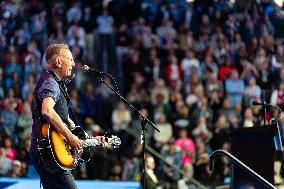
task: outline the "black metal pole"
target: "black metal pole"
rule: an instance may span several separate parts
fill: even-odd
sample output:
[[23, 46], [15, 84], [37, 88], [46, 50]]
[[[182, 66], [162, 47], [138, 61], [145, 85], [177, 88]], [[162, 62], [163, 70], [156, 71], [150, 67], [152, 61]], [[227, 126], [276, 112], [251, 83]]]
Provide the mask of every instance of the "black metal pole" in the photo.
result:
[[145, 189], [145, 173], [146, 169], [145, 167], [146, 159], [145, 150], [146, 152], [145, 145], [146, 147], [145, 142], [145, 134], [147, 121], [144, 119], [142, 119], [141, 122], [142, 129], [141, 134], [142, 151], [142, 183], [141, 181], [142, 185], [142, 189]]
[[268, 187], [274, 189], [278, 189], [270, 183], [265, 179], [258, 174], [246, 165], [238, 159], [228, 152], [224, 150], [219, 149], [219, 150], [214, 151], [210, 156], [209, 166], [209, 170], [213, 171], [214, 167], [214, 160], [216, 155], [221, 154], [227, 156], [232, 162], [237, 164], [238, 166], [246, 171], [251, 175], [263, 183]]
[[266, 103], [264, 99], [264, 96], [262, 96], [261, 101], [262, 106], [261, 104], [261, 106], [263, 115], [264, 127], [266, 126], [266, 111], [267, 113], [266, 109], [267, 107], [266, 108]]

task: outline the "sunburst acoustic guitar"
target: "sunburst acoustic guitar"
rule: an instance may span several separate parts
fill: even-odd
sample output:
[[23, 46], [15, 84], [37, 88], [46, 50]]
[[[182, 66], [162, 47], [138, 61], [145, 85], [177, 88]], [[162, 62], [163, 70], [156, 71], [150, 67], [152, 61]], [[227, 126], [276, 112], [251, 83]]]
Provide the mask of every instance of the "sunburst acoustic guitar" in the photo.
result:
[[[89, 160], [90, 158], [90, 147], [95, 146], [100, 146], [100, 141], [93, 137], [88, 135], [81, 127], [76, 127], [71, 130], [73, 134], [77, 136], [81, 141], [83, 149], [80, 153], [76, 153], [66, 142], [65, 138], [55, 130], [52, 126], [48, 124], [44, 124], [42, 127], [42, 134], [43, 138], [39, 141], [38, 146], [39, 151], [42, 159], [47, 169], [53, 172], [61, 172], [71, 170], [80, 164]], [[107, 143], [110, 146], [114, 148], [118, 148], [121, 143], [121, 139], [116, 136], [111, 136], [113, 137], [108, 138]]]

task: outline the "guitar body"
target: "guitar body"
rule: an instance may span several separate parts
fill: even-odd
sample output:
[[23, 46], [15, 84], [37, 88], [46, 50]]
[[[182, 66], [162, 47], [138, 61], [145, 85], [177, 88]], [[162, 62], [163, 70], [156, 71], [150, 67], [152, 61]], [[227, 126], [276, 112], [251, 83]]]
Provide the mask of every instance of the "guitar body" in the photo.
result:
[[[60, 134], [48, 124], [44, 124], [42, 127], [42, 134], [43, 138], [39, 142], [38, 148], [42, 159], [44, 163], [48, 170], [52, 172], [62, 172], [66, 171], [71, 170], [76, 166], [80, 164], [89, 160], [90, 158], [90, 147], [83, 148], [83, 152], [80, 156], [80, 158], [76, 160], [74, 157], [74, 152], [71, 148], [66, 142], [64, 137]], [[80, 140], [85, 140], [87, 136], [84, 130], [77, 126], [74, 130], [71, 130], [73, 134], [77, 136]]]

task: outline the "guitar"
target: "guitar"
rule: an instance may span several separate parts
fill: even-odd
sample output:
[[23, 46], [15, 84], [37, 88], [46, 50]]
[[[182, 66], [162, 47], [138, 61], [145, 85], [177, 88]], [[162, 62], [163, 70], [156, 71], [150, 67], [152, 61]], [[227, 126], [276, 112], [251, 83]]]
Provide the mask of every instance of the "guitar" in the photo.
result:
[[[52, 126], [48, 124], [44, 124], [41, 130], [43, 138], [38, 142], [38, 147], [40, 154], [40, 156], [44, 163], [47, 169], [52, 172], [62, 172], [71, 170], [82, 163], [90, 160], [90, 146], [98, 146], [102, 143], [94, 137], [88, 135], [81, 127], [76, 127], [73, 129], [71, 129], [71, 132], [78, 137], [81, 141], [83, 149], [78, 153], [67, 144], [65, 139], [63, 135], [59, 134]], [[108, 146], [113, 146], [113, 148], [118, 148], [121, 143], [121, 139], [116, 136], [112, 136], [111, 138], [107, 138], [107, 142]]]

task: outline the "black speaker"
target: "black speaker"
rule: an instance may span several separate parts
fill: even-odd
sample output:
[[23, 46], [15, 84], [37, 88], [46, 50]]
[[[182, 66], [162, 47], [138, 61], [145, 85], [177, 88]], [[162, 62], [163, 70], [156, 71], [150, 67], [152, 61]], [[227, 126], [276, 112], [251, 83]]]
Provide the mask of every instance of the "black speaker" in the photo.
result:
[[[274, 183], [274, 169], [275, 147], [274, 138], [276, 131], [275, 126], [267, 126], [265, 127], [260, 127], [244, 128], [236, 129], [232, 130], [231, 135], [231, 146], [232, 154], [241, 161], [265, 179], [272, 184]], [[238, 165], [232, 164], [232, 177], [231, 188], [238, 189], [244, 188], [255, 189], [263, 189], [267, 188], [264, 184], [239, 167]]]

